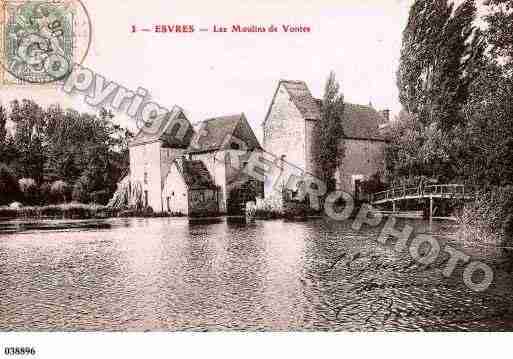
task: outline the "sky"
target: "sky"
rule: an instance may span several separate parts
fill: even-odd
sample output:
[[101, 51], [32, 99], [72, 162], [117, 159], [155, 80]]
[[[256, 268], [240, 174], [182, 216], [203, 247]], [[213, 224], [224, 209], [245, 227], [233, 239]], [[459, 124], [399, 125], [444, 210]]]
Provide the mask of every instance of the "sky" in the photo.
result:
[[[306, 81], [314, 96], [321, 97], [324, 84], [330, 71], [334, 70], [347, 102], [367, 105], [371, 102], [377, 110], [391, 109], [393, 114], [400, 110], [396, 80], [402, 34], [408, 15], [411, 0], [322, 0], [318, 1], [296, 0], [224, 0], [210, 1], [184, 0], [175, 1], [163, 0], [83, 0], [90, 15], [93, 29], [92, 45], [84, 65], [108, 79], [133, 90], [141, 86], [150, 92], [153, 100], [169, 108], [176, 104], [184, 108], [192, 124], [213, 117], [244, 112], [258, 137], [262, 136], [261, 127], [279, 79]], [[145, 32], [131, 33], [131, 26], [150, 27], [156, 24], [186, 24], [212, 29], [214, 25], [230, 27], [234, 24], [263, 26], [302, 25], [312, 28], [310, 33], [231, 33], [197, 32], [190, 34], [164, 34]], [[0, 90], [0, 101], [5, 104], [14, 98], [31, 98], [45, 105], [58, 103], [84, 111], [95, 112], [80, 96], [72, 97], [55, 88], [26, 86], [3, 86]], [[122, 125], [135, 128], [131, 120], [122, 114], [117, 117]]]

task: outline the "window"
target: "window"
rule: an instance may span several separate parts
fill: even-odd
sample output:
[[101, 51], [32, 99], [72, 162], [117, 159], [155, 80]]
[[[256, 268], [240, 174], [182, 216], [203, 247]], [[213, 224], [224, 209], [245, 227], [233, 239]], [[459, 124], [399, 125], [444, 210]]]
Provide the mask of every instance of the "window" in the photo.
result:
[[240, 145], [236, 143], [231, 143], [230, 147], [232, 147], [230, 148], [234, 150], [238, 150], [240, 149]]
[[144, 191], [144, 197], [145, 207], [149, 207], [148, 195], [148, 191]]
[[148, 173], [146, 172], [144, 172], [144, 184], [148, 184]]

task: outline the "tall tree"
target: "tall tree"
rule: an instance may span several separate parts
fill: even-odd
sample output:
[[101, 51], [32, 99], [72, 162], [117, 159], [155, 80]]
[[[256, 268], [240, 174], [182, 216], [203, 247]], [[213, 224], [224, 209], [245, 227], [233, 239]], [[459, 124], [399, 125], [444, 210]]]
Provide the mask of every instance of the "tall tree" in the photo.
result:
[[513, 0], [488, 0], [483, 3], [487, 6], [487, 11], [488, 15], [485, 17], [488, 25], [486, 31], [487, 40], [490, 45], [491, 55], [496, 59], [500, 58], [502, 63], [507, 67], [510, 73], [513, 66]]
[[403, 44], [401, 52], [400, 65], [397, 76], [401, 103], [408, 112], [414, 115], [424, 124], [438, 123], [440, 128], [447, 130], [463, 121], [459, 111], [468, 97], [468, 86], [478, 72], [485, 46], [480, 31], [472, 25], [476, 15], [476, 8], [473, 0], [466, 0], [455, 9], [453, 4], [445, 0], [416, 0], [411, 8], [407, 25], [403, 33]]
[[464, 134], [459, 137], [464, 139], [464, 151], [460, 157], [460, 166], [466, 178], [470, 179], [470, 182], [486, 185], [495, 185], [500, 186], [513, 185], [513, 77], [505, 76], [501, 67], [492, 63], [484, 70], [471, 89], [471, 97], [465, 108], [465, 113], [469, 123]]
[[0, 158], [4, 159], [4, 154], [7, 144], [7, 127], [6, 129], [8, 115], [4, 107], [0, 105]]
[[14, 142], [18, 150], [18, 157], [14, 167], [19, 177], [31, 178], [35, 179], [39, 184], [43, 177], [44, 151], [43, 145], [44, 127], [44, 122], [43, 109], [33, 101], [29, 100], [23, 100], [21, 104], [17, 101], [12, 101], [11, 108], [10, 119], [15, 125]]
[[318, 154], [321, 180], [328, 184], [330, 191], [334, 186], [334, 178], [335, 172], [342, 162], [344, 155], [343, 137], [344, 133], [343, 129], [344, 97], [340, 90], [340, 86], [336, 79], [335, 73], [332, 71], [327, 80], [321, 107], [321, 117], [318, 128], [319, 133], [318, 150]]

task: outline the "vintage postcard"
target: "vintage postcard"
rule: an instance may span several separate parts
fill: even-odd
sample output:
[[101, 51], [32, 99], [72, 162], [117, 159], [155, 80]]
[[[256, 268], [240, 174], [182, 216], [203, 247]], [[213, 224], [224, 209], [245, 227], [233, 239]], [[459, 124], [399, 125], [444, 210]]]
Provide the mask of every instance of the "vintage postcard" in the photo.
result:
[[[244, 1], [0, 0], [0, 334], [48, 333], [81, 339], [80, 333], [253, 333], [386, 332], [513, 332], [513, 2], [509, 0], [283, 0]], [[1, 357], [56, 357], [35, 339], [0, 336]]]

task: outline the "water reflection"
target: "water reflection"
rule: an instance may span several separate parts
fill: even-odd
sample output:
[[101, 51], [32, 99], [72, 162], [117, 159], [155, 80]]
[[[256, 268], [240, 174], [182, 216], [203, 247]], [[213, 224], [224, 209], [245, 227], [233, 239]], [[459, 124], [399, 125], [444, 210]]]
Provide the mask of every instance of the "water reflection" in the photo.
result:
[[442, 241], [461, 248], [476, 259], [485, 261], [496, 269], [494, 285], [486, 293], [474, 294], [463, 285], [460, 271], [446, 279], [441, 274], [445, 257], [430, 266], [417, 265], [406, 253], [398, 254], [391, 247], [376, 244], [377, 229], [366, 229], [362, 232], [352, 231], [350, 223], [340, 223], [321, 219], [303, 222], [270, 221], [251, 223], [224, 219], [196, 220], [163, 218], [159, 219], [118, 219], [95, 221], [74, 221], [70, 227], [63, 221], [0, 223], [0, 330], [107, 330], [111, 331], [210, 330], [507, 330], [513, 329], [511, 265], [511, 251], [460, 242], [456, 227], [445, 222], [430, 228], [425, 222], [415, 222], [417, 232], [431, 233]]

